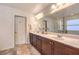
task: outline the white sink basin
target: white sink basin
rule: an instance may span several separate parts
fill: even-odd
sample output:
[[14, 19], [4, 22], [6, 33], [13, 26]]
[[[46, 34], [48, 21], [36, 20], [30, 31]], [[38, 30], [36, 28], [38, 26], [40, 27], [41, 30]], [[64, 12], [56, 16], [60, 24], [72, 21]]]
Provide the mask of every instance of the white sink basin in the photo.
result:
[[46, 34], [47, 37], [57, 37], [57, 35]]

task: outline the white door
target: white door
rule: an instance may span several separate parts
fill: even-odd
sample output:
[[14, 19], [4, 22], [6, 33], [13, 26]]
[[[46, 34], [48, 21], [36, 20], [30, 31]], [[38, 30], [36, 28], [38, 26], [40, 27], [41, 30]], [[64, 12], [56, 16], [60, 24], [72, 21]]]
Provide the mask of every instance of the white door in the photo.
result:
[[17, 16], [15, 16], [15, 44], [25, 44], [25, 31], [26, 33], [25, 28], [25, 19], [26, 21], [25, 17]]

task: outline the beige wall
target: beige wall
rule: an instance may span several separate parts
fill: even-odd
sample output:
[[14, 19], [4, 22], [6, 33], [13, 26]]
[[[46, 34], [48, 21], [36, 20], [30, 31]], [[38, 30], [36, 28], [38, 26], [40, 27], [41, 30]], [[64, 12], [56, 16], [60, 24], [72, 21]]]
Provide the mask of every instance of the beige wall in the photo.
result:
[[31, 26], [30, 31], [33, 32], [40, 32], [41, 31], [40, 27], [41, 29], [41, 23], [40, 25], [41, 21], [40, 23], [41, 20], [36, 19], [34, 15], [30, 15], [30, 24]]
[[[27, 14], [26, 13], [19, 10], [15, 9], [2, 5], [0, 5], [0, 50], [8, 49], [9, 48], [13, 48], [14, 46], [14, 15], [27, 16]], [[28, 39], [27, 41], [28, 37], [26, 37], [26, 43], [28, 43]], [[27, 31], [29, 30], [28, 28]], [[28, 17], [29, 17], [29, 16], [28, 15]], [[28, 18], [27, 17], [27, 19], [28, 19]], [[28, 25], [27, 24], [27, 26], [28, 26]], [[28, 33], [27, 32], [27, 34], [28, 34]]]

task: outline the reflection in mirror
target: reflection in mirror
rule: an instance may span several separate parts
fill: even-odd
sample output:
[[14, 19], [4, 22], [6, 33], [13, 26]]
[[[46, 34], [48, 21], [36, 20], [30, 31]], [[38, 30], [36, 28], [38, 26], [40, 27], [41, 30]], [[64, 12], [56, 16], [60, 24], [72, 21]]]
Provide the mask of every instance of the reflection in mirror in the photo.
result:
[[71, 34], [78, 34], [79, 36], [79, 19], [69, 19], [71, 20], [66, 20], [66, 28], [68, 33]]
[[42, 18], [43, 22], [42, 20], [43, 26], [44, 33], [45, 32], [51, 32], [56, 33], [60, 33], [73, 34], [79, 34], [79, 18], [78, 20], [76, 16], [75, 19], [71, 18], [70, 17], [73, 17], [71, 16], [69, 17], [65, 17], [58, 18], [46, 17]]
[[[79, 16], [78, 12], [79, 12], [77, 8], [78, 8], [79, 4], [72, 4], [74, 5], [71, 4], [65, 4], [69, 6], [67, 7], [66, 8], [62, 7], [64, 8], [58, 8], [58, 9], [54, 7], [56, 7], [53, 3], [53, 7], [51, 4], [52, 9], [48, 8], [49, 9], [44, 9], [43, 16], [41, 19], [43, 21], [39, 23], [43, 25], [41, 25], [42, 31], [46, 32], [59, 33], [73, 34], [75, 34], [79, 35]], [[53, 13], [51, 13], [52, 10]], [[65, 6], [64, 4], [63, 6]], [[70, 5], [72, 6], [70, 6], [68, 5]], [[50, 7], [49, 5], [48, 7]], [[75, 6], [77, 7], [74, 7]], [[72, 7], [72, 8], [71, 9], [71, 7]]]
[[51, 19], [53, 18], [47, 16], [47, 17], [42, 18], [43, 22], [43, 25], [42, 25], [45, 30], [45, 32], [55, 32], [56, 30], [55, 25], [56, 27], [56, 23], [55, 19]]

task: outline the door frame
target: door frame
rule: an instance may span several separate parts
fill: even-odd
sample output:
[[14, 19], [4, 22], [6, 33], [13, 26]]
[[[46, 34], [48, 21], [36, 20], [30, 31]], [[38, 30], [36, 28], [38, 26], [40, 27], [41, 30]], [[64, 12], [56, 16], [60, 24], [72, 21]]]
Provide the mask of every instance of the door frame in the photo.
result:
[[15, 35], [16, 31], [16, 17], [21, 17], [25, 18], [25, 45], [26, 43], [26, 38], [27, 26], [26, 28], [27, 24], [27, 17], [26, 16], [14, 15], [14, 49], [16, 46], [16, 33]]

